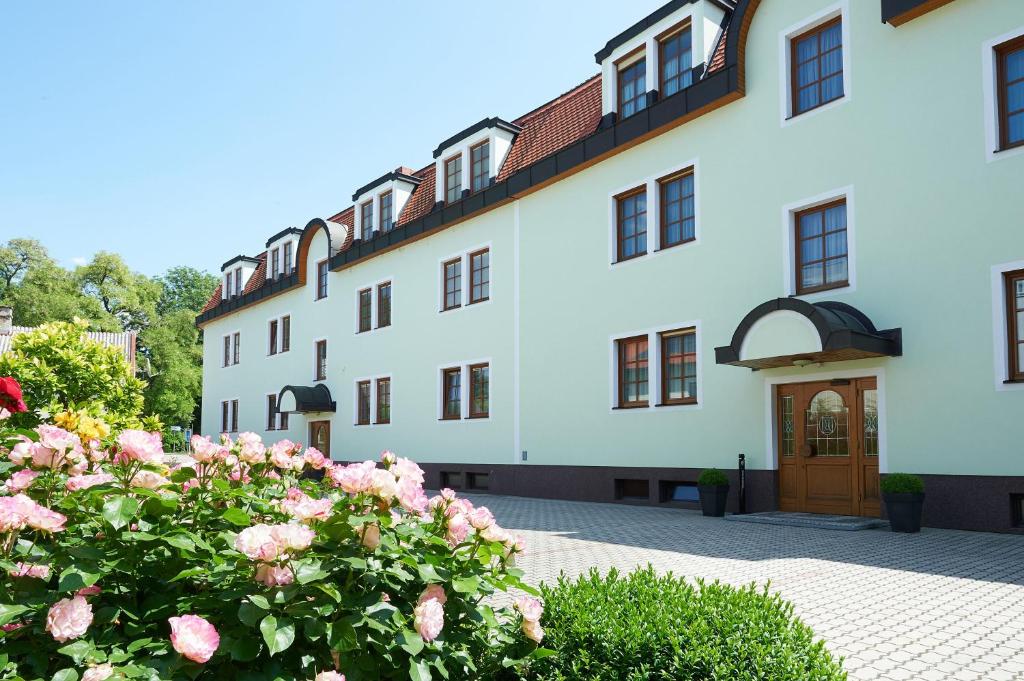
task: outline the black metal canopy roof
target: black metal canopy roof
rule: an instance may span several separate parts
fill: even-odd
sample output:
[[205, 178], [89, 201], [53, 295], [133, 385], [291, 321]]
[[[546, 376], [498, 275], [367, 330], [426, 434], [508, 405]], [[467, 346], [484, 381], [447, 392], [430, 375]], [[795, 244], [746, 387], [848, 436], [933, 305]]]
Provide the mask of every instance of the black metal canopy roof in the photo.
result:
[[314, 386], [299, 386], [287, 385], [282, 388], [278, 396], [279, 406], [285, 393], [289, 392], [293, 395], [296, 404], [293, 413], [324, 412], [336, 412], [336, 402], [332, 400], [331, 393], [325, 384], [318, 384]]
[[[731, 343], [715, 349], [717, 363], [757, 369], [775, 368], [794, 365], [794, 361], [808, 360], [811, 364], [877, 357], [902, 356], [902, 334], [899, 328], [879, 331], [868, 317], [855, 307], [841, 302], [829, 301], [813, 303], [794, 298], [780, 298], [762, 303], [747, 314], [734, 332]], [[773, 357], [740, 359], [741, 348], [748, 333], [757, 321], [775, 312], [788, 310], [803, 315], [813, 324], [818, 333], [822, 348], [820, 352], [784, 355]]]

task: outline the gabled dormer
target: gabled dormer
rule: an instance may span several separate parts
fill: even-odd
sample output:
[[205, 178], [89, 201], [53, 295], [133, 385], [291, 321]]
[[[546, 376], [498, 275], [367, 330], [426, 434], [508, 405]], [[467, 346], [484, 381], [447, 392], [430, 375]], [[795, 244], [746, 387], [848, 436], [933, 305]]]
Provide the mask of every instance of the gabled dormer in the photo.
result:
[[222, 300], [228, 300], [240, 295], [259, 264], [259, 259], [242, 255], [238, 255], [222, 265]]
[[266, 279], [272, 281], [291, 274], [295, 268], [295, 260], [298, 244], [302, 232], [299, 228], [289, 227], [269, 238], [266, 243], [267, 254]]
[[486, 189], [496, 178], [517, 134], [521, 131], [520, 127], [495, 117], [483, 120], [445, 140], [434, 150], [433, 155], [436, 160], [435, 177], [435, 203], [451, 204], [470, 194]]
[[421, 183], [421, 178], [414, 176], [412, 169], [401, 167], [356, 190], [352, 197], [355, 205], [356, 237], [365, 241], [394, 228], [398, 221], [401, 213], [416, 187]]
[[609, 41], [594, 57], [602, 69], [602, 128], [640, 112], [656, 101], [670, 96], [688, 87], [700, 78], [711, 59], [715, 48], [735, 4], [730, 0], [673, 0]]

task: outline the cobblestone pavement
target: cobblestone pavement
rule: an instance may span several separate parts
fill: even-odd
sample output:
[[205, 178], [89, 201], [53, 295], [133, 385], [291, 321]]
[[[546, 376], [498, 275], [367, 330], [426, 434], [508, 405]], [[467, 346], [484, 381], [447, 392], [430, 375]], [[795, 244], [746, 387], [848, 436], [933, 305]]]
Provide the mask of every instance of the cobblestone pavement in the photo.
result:
[[799, 616], [843, 659], [851, 679], [947, 679], [997, 681], [1024, 678], [1024, 537], [925, 528], [920, 535], [899, 535], [885, 530], [841, 531], [736, 523], [700, 516], [700, 512], [632, 506], [476, 495], [472, 501], [489, 506], [502, 526], [521, 532], [527, 540], [527, 553], [520, 562], [529, 582], [553, 581], [561, 571], [572, 577], [595, 567], [603, 572], [614, 566], [622, 571], [650, 563], [658, 570], [738, 584], [767, 582], [794, 605]]

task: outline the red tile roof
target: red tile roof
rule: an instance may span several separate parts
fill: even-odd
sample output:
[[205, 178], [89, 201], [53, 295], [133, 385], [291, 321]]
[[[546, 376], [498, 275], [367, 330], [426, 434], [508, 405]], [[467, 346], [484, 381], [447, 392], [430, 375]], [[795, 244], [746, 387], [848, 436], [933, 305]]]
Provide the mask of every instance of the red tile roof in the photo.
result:
[[221, 301], [223, 296], [222, 289], [222, 283], [217, 285], [210, 298], [200, 312], [204, 313], [211, 310], [217, 306]]
[[729, 31], [729, 27], [727, 24], [720, 35], [711, 59], [708, 64], [707, 73], [711, 73], [719, 70], [725, 65], [726, 47]]
[[435, 166], [432, 164], [412, 174], [422, 180], [406, 204], [398, 219], [398, 225], [402, 225], [419, 218], [431, 212], [435, 203]]
[[266, 281], [267, 252], [264, 252], [255, 257], [259, 260], [258, 264], [243, 290], [243, 294], [249, 293], [263, 286]]

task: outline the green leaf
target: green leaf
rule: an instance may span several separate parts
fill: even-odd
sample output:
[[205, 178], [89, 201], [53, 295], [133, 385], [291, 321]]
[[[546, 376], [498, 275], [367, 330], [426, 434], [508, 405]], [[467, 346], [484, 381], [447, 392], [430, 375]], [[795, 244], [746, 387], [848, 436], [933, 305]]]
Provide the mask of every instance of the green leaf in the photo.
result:
[[474, 593], [480, 588], [480, 581], [478, 577], [473, 576], [453, 580], [452, 586], [455, 591], [461, 593]]
[[80, 665], [93, 648], [92, 644], [88, 641], [77, 641], [58, 649], [57, 652], [72, 658], [76, 665]]
[[283, 618], [280, 622], [272, 615], [267, 615], [260, 624], [260, 630], [267, 645], [271, 656], [288, 649], [294, 641], [295, 635], [295, 628], [291, 621]]
[[70, 668], [59, 671], [52, 676], [52, 681], [78, 681], [79, 675], [75, 669]]
[[22, 605], [4, 604], [0, 604], [0, 625], [6, 624], [14, 620], [19, 615], [29, 610], [27, 606]]
[[421, 580], [428, 583], [436, 583], [444, 581], [440, 575], [437, 572], [433, 565], [425, 563], [417, 566], [419, 574]]
[[421, 660], [410, 659], [409, 674], [411, 681], [431, 681], [432, 677], [430, 669], [427, 663]]
[[253, 594], [248, 596], [249, 601], [256, 606], [264, 610], [269, 610], [271, 606], [269, 602], [266, 597], [257, 594]]
[[172, 546], [191, 553], [195, 551], [195, 543], [187, 536], [183, 534], [167, 535], [163, 538], [166, 543]]
[[422, 650], [424, 646], [424, 641], [418, 633], [412, 630], [406, 629], [399, 633], [396, 640], [400, 647], [412, 656], [418, 655]]
[[320, 561], [312, 560], [307, 560], [296, 564], [295, 577], [297, 584], [306, 584], [314, 581], [318, 581], [328, 576], [328, 572], [322, 569]]
[[181, 571], [168, 581], [174, 582], [200, 575], [205, 573], [206, 569], [202, 567], [193, 567]]
[[88, 572], [76, 567], [69, 567], [60, 574], [58, 589], [61, 591], [76, 591], [85, 587], [91, 586], [97, 582], [101, 576], [99, 573]]
[[234, 507], [229, 507], [222, 513], [221, 517], [226, 521], [234, 525], [241, 527], [246, 527], [251, 524], [251, 520], [248, 514], [240, 508]]
[[340, 620], [332, 623], [329, 638], [330, 645], [333, 650], [343, 653], [357, 648], [357, 635], [351, 622], [344, 620]]
[[251, 637], [247, 637], [233, 642], [230, 648], [230, 655], [232, 660], [243, 662], [251, 661], [257, 658], [260, 652], [260, 642], [256, 639]]
[[139, 504], [138, 500], [132, 497], [124, 496], [116, 496], [107, 500], [102, 507], [102, 517], [115, 529], [119, 529], [129, 524], [131, 520], [135, 518], [139, 510]]
[[250, 603], [244, 603], [239, 607], [238, 614], [238, 619], [248, 626], [255, 627], [263, 615], [260, 609]]

